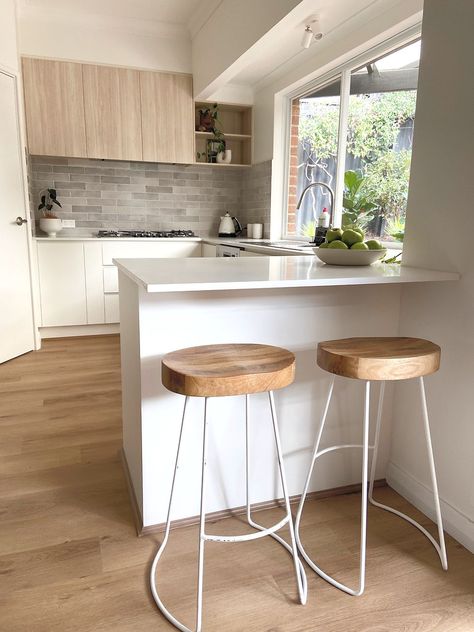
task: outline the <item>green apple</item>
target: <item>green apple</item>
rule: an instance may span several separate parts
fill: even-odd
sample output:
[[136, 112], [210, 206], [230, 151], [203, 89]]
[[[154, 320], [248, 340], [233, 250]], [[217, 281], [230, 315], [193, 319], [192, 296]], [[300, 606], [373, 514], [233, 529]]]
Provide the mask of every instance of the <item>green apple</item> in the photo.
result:
[[363, 240], [365, 236], [365, 233], [361, 228], [357, 227], [353, 227], [353, 230], [359, 233], [362, 237]]
[[381, 243], [378, 241], [373, 239], [365, 242], [369, 250], [379, 250], [383, 249], [383, 247]]
[[333, 241], [332, 241], [328, 244], [328, 248], [335, 249], [348, 249], [348, 248], [347, 244], [340, 240], [335, 240]]
[[324, 242], [320, 244], [319, 248], [327, 248], [329, 247], [329, 243], [328, 242]]
[[341, 240], [343, 233], [342, 229], [338, 228], [329, 228], [326, 234], [326, 239], [328, 243], [329, 243], [335, 240]]
[[365, 243], [361, 242], [357, 242], [351, 246], [351, 250], [369, 250], [369, 248]]
[[358, 242], [363, 242], [363, 236], [357, 231], [353, 229], [348, 229], [343, 232], [342, 240], [345, 244], [350, 247], [354, 244]]

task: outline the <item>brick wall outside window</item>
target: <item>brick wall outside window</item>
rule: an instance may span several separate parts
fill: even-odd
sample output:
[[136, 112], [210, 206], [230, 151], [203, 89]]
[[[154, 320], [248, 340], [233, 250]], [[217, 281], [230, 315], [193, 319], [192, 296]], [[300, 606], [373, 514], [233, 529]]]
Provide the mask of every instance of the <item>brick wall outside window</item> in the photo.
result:
[[298, 160], [298, 137], [300, 106], [299, 100], [293, 100], [291, 108], [290, 145], [289, 176], [288, 199], [288, 221], [287, 232], [292, 235], [296, 234], [296, 216], [297, 194]]

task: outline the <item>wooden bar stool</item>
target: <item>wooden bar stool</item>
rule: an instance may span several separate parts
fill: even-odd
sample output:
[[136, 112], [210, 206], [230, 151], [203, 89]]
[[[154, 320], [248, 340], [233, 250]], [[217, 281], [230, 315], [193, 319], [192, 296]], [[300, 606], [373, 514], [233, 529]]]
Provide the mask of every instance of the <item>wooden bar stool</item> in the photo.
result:
[[[322, 342], [318, 345], [317, 362], [321, 368], [333, 374], [325, 406], [316, 438], [310, 466], [298, 509], [295, 524], [296, 538], [300, 552], [309, 565], [315, 572], [334, 586], [351, 595], [358, 596], [364, 592], [365, 580], [367, 510], [367, 501], [408, 521], [420, 530], [431, 542], [439, 555], [443, 569], [447, 571], [447, 559], [429, 424], [423, 376], [431, 374], [438, 370], [440, 361], [440, 347], [424, 339], [398, 337], [384, 338], [352, 338]], [[363, 448], [362, 473], [361, 527], [360, 542], [360, 572], [358, 589], [352, 589], [331, 577], [315, 564], [306, 552], [301, 542], [300, 525], [304, 504], [316, 459], [331, 451], [351, 448]], [[381, 423], [385, 381], [419, 378], [422, 412], [438, 529], [439, 544], [423, 526], [402, 512], [374, 500], [373, 490]], [[332, 395], [336, 375], [365, 381], [365, 401], [363, 427], [363, 440], [361, 445], [348, 444], [331, 446], [320, 451], [319, 447]], [[369, 409], [371, 381], [381, 381], [374, 444], [369, 446]], [[368, 449], [374, 449], [370, 474], [370, 482], [368, 487]]]
[[[206, 541], [223, 542], [239, 542], [252, 540], [268, 535], [277, 540], [293, 557], [300, 602], [305, 604], [307, 591], [306, 575], [298, 555], [283, 463], [279, 433], [273, 395], [273, 390], [282, 388], [294, 382], [295, 356], [284, 348], [257, 344], [223, 344], [188, 348], [167, 354], [162, 361], [162, 383], [169, 391], [185, 395], [185, 399], [173, 476], [164, 537], [152, 564], [150, 579], [152, 594], [159, 609], [172, 624], [183, 632], [192, 632], [189, 628], [177, 620], [165, 607], [158, 594], [156, 586], [156, 567], [169, 538], [172, 505], [187, 403], [189, 397], [204, 397], [204, 405], [199, 538], [196, 632], [200, 632], [202, 627], [202, 604], [204, 545]], [[207, 416], [208, 398], [235, 395], [246, 395], [246, 503], [248, 524], [257, 531], [243, 535], [210, 535], [205, 532], [205, 508], [207, 441], [208, 427]], [[281, 483], [286, 511], [286, 515], [281, 521], [269, 528], [262, 527], [252, 519], [249, 489], [249, 393], [268, 392]], [[275, 533], [287, 524], [290, 531], [290, 545]]]

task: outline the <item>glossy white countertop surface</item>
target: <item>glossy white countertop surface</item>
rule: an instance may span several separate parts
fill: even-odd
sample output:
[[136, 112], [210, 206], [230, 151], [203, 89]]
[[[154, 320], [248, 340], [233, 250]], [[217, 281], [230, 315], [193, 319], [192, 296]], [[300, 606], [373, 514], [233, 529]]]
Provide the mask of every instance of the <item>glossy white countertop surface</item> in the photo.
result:
[[354, 266], [350, 267], [330, 266], [318, 261], [316, 257], [300, 256], [290, 256], [268, 257], [267, 256], [242, 258], [201, 258], [161, 259], [113, 259], [120, 271], [150, 293], [163, 292], [258, 289], [304, 287], [361, 285], [459, 280], [459, 275], [455, 273], [434, 271], [391, 264], [376, 263], [371, 266]]

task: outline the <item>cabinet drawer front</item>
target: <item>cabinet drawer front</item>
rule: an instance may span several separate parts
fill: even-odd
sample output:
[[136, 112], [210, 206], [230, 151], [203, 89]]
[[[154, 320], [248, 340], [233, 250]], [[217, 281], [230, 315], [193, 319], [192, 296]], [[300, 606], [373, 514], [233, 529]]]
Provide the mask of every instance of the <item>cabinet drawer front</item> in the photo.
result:
[[104, 298], [105, 300], [105, 323], [118, 323], [120, 319], [119, 316], [119, 294], [106, 294]]
[[118, 269], [114, 266], [103, 266], [104, 293], [117, 293], [119, 288], [118, 283]]
[[200, 256], [201, 252], [201, 246], [200, 242], [169, 242], [151, 243], [145, 242], [109, 243], [104, 243], [102, 247], [102, 261], [103, 265], [112, 265], [113, 258], [170, 258]]

